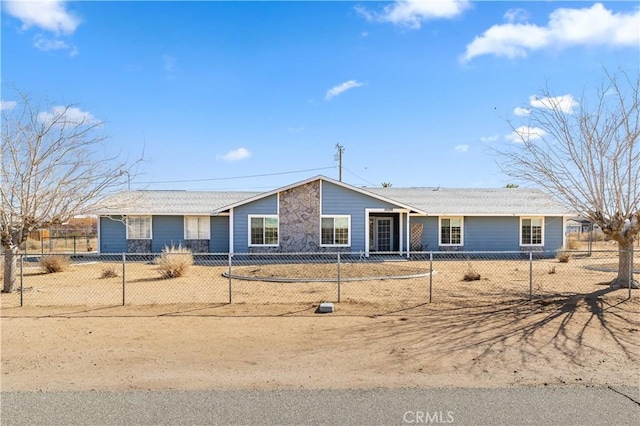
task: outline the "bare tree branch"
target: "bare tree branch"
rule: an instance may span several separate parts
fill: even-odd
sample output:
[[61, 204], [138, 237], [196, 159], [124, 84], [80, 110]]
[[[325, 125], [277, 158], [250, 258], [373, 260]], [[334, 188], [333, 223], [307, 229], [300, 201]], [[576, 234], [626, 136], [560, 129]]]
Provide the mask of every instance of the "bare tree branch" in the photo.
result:
[[632, 258], [633, 243], [640, 232], [640, 147], [637, 142], [640, 135], [640, 71], [636, 70], [633, 77], [623, 71], [612, 73], [605, 70], [603, 82], [592, 97], [585, 91], [577, 104], [568, 103], [566, 97], [554, 95], [547, 85], [529, 110], [528, 123], [522, 127], [510, 120], [509, 124], [517, 141], [507, 146], [489, 149], [498, 157], [500, 167], [506, 175], [535, 185], [549, 192], [600, 227], [607, 236], [619, 243], [620, 250], [619, 273], [615, 283], [625, 285], [632, 280]]
[[124, 175], [142, 160], [131, 163], [121, 160], [117, 156], [105, 155], [101, 147], [106, 138], [103, 133], [104, 123], [73, 105], [60, 106], [50, 105], [48, 110], [42, 110], [40, 103], [32, 101], [25, 93], [17, 93], [20, 100], [12, 110], [2, 110], [2, 145], [0, 149], [0, 242], [5, 252], [4, 285], [3, 291], [10, 292], [15, 290], [15, 259], [18, 249], [32, 230], [65, 222], [77, 215], [90, 213], [100, 207], [105, 197], [122, 188], [126, 183]]

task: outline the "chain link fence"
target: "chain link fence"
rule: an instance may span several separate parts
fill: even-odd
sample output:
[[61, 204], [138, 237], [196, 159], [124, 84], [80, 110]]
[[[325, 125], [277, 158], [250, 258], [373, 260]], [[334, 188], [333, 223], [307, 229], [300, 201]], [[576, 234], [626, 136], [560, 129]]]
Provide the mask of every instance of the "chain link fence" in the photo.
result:
[[[630, 257], [628, 276], [640, 273], [640, 260], [638, 252], [598, 251], [570, 251], [558, 253], [540, 252], [413, 252], [409, 258], [390, 253], [366, 256], [352, 253], [232, 254], [133, 254], [72, 256], [60, 254], [17, 255], [16, 291], [0, 295], [2, 307], [31, 306], [89, 306], [199, 304], [314, 304], [329, 302], [360, 304], [370, 310], [401, 310], [428, 303], [479, 300], [501, 301], [508, 300], [528, 300], [545, 297], [596, 294], [609, 289], [610, 282], [617, 277], [619, 255]], [[44, 267], [50, 264], [59, 265], [59, 272], [47, 272]], [[631, 297], [632, 279], [621, 289]]]
[[89, 253], [97, 251], [98, 240], [96, 235], [71, 236], [43, 236], [36, 239], [28, 238], [21, 246], [21, 252], [25, 255], [42, 255], [54, 253], [79, 255], [77, 254]]

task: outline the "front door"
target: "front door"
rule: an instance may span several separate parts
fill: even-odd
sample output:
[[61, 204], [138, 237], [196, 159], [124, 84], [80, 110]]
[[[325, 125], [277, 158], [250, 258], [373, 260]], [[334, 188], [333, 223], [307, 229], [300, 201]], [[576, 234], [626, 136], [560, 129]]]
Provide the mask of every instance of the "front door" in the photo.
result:
[[370, 217], [370, 248], [372, 251], [383, 252], [390, 252], [393, 248], [393, 232], [394, 224], [393, 217]]

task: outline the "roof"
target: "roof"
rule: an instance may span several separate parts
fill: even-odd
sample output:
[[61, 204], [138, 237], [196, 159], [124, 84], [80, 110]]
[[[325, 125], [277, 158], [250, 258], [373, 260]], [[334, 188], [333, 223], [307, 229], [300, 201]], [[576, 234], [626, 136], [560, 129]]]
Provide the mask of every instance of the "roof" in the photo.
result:
[[125, 191], [108, 199], [108, 205], [97, 214], [107, 215], [209, 215], [227, 211], [231, 208], [257, 200], [318, 179], [330, 182], [360, 193], [401, 206], [419, 214], [438, 216], [450, 215], [479, 216], [529, 215], [566, 216], [574, 214], [543, 191], [523, 188], [495, 188], [491, 189], [469, 188], [446, 188], [424, 187], [401, 188], [391, 187], [360, 188], [322, 176], [318, 176], [267, 192], [230, 191]]
[[234, 203], [254, 197], [262, 193], [238, 191], [234, 192], [222, 191], [153, 191], [145, 190], [143, 191], [125, 191], [108, 198], [104, 206], [97, 214], [104, 215], [209, 215], [215, 210]]
[[563, 216], [575, 214], [548, 194], [539, 190], [523, 188], [451, 188], [417, 187], [409, 188], [378, 187], [374, 188], [364, 188], [368, 191], [413, 206], [429, 215], [441, 216], [446, 215], [487, 216], [496, 215], [556, 215]]

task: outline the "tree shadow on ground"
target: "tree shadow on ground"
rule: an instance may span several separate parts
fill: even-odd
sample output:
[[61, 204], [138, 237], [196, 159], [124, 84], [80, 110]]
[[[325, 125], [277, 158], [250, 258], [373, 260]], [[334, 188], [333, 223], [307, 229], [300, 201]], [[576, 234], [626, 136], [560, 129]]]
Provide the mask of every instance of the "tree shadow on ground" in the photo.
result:
[[375, 342], [384, 339], [394, 339], [396, 346], [408, 351], [407, 359], [420, 359], [427, 363], [454, 357], [458, 354], [475, 354], [469, 363], [481, 365], [491, 358], [493, 365], [501, 363], [514, 365], [514, 361], [525, 367], [534, 358], [539, 362], [553, 363], [560, 358], [569, 365], [584, 367], [598, 359], [604, 359], [613, 355], [631, 362], [640, 361], [640, 299], [636, 293], [630, 299], [626, 290], [615, 290], [608, 287], [591, 293], [577, 294], [552, 294], [529, 301], [515, 296], [510, 300], [505, 299], [480, 301], [476, 298], [459, 299], [453, 303], [428, 304], [409, 311], [399, 311], [368, 327], [365, 334], [360, 329], [349, 336], [353, 344], [369, 345], [375, 351]]

